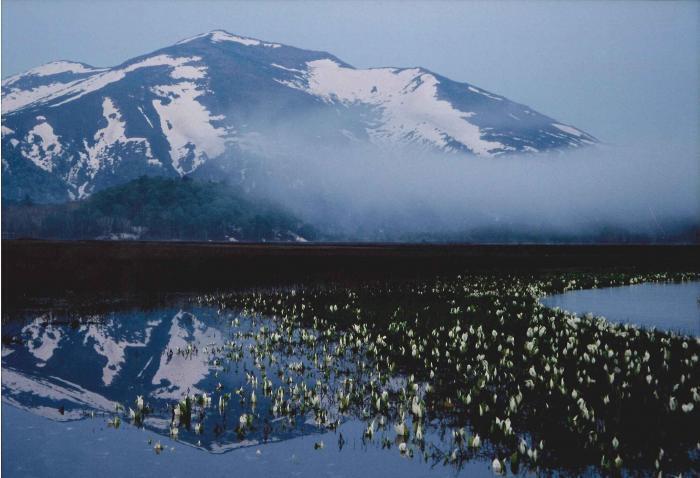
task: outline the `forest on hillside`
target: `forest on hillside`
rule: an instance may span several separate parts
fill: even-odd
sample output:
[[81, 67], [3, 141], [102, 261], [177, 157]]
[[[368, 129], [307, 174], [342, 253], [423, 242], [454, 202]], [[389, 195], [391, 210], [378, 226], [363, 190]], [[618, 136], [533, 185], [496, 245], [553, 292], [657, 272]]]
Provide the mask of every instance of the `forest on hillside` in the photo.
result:
[[188, 178], [176, 179], [144, 176], [125, 184], [100, 191], [86, 199], [59, 204], [35, 204], [28, 198], [19, 202], [3, 201], [2, 220], [3, 238], [93, 239], [188, 240], [217, 241], [280, 241], [311, 240], [316, 237], [316, 230], [273, 203], [246, 197], [244, 192], [224, 183], [195, 181]]

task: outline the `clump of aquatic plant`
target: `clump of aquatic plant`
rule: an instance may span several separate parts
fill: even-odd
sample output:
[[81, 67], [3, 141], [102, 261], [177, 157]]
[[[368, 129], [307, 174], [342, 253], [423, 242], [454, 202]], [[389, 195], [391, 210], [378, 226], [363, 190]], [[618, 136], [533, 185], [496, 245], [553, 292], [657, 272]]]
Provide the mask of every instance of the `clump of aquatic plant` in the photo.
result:
[[128, 407], [129, 417], [133, 425], [140, 427], [144, 425], [144, 421], [147, 415], [152, 412], [152, 409], [146, 404], [143, 395], [138, 395], [134, 402], [136, 407]]
[[149, 414], [159, 415], [167, 425], [164, 432], [179, 440], [222, 444], [273, 439], [336, 429], [341, 450], [345, 442], [343, 421], [358, 419], [365, 422], [357, 440], [399, 453], [402, 457], [459, 468], [472, 459], [486, 460], [497, 473], [526, 471], [580, 474], [593, 469], [601, 474], [698, 471], [700, 460], [700, 378], [697, 371], [700, 343], [696, 337], [611, 323], [600, 317], [580, 317], [540, 305], [542, 295], [568, 290], [655, 281], [662, 282], [698, 279], [694, 274], [571, 274], [527, 275], [474, 274], [405, 283], [370, 283], [352, 287], [333, 286], [239, 292], [198, 297], [199, 303], [216, 308], [225, 339], [222, 343], [195, 343], [163, 352], [169, 360], [206, 360], [214, 377], [166, 406], [149, 406], [142, 397], [116, 410], [141, 427]]
[[[241, 316], [232, 321], [232, 338], [226, 346], [213, 351], [214, 365], [225, 367], [248, 357], [255, 368], [247, 372], [249, 392], [239, 392], [240, 403], [253, 409], [239, 432], [270, 418], [284, 417], [285, 426], [293, 427], [297, 419], [312, 414], [318, 426], [333, 430], [346, 417], [359, 417], [368, 423], [361, 439], [380, 443], [384, 448], [396, 445], [401, 454], [457, 465], [476, 456], [488, 457], [495, 471], [542, 468], [578, 472], [594, 467], [608, 474], [620, 469], [637, 471], [698, 469], [700, 380], [697, 373], [700, 345], [698, 338], [610, 323], [601, 318], [581, 317], [543, 307], [538, 300], [544, 294], [579, 288], [698, 278], [693, 275], [560, 274], [541, 277], [506, 275], [468, 275], [417, 283], [274, 290], [200, 297], [200, 301]], [[221, 393], [219, 403], [228, 403]]]
[[107, 422], [109, 427], [113, 427], [113, 428], [117, 429], [119, 428], [121, 424], [121, 420], [119, 416], [115, 416]]

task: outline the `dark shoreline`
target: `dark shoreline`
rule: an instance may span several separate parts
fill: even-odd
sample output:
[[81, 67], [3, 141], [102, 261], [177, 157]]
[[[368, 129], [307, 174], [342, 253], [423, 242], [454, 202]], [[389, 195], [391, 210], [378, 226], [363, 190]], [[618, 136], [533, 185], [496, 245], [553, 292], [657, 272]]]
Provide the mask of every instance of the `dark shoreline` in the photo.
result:
[[332, 281], [351, 282], [379, 279], [410, 279], [431, 275], [478, 271], [503, 272], [534, 272], [568, 270], [592, 271], [599, 270], [631, 270], [643, 272], [700, 271], [700, 245], [506, 245], [301, 243], [206, 243], [172, 242], [2, 240], [2, 305], [10, 307], [38, 297], [79, 297], [147, 295], [284, 285], [311, 281], [316, 282]]

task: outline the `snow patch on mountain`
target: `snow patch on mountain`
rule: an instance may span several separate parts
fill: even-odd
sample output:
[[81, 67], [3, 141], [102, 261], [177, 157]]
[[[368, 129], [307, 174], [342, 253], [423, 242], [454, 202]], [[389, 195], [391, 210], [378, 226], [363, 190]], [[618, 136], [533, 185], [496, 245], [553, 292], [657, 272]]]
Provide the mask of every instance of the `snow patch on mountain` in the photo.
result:
[[62, 146], [58, 136], [54, 132], [52, 127], [47, 121], [41, 121], [29, 131], [24, 139], [24, 144], [22, 145], [21, 152], [23, 156], [31, 161], [40, 168], [51, 173], [54, 167], [54, 158], [58, 156], [62, 153]]
[[54, 61], [28, 70], [20, 74], [9, 77], [2, 81], [2, 85], [3, 87], [11, 84], [22, 78], [29, 76], [50, 76], [65, 73], [90, 73], [107, 70], [104, 68], [94, 68], [78, 62], [64, 61]]
[[207, 33], [203, 33], [188, 37], [175, 43], [175, 45], [180, 45], [188, 43], [195, 40], [209, 36], [212, 32], [205, 32]]
[[184, 39], [177, 42], [176, 45], [180, 45], [194, 41], [203, 38], [208, 38], [212, 43], [231, 42], [238, 43], [247, 46], [261, 46], [271, 48], [278, 48], [282, 46], [281, 44], [266, 42], [258, 40], [253, 38], [236, 35], [227, 32], [223, 30], [214, 30], [212, 31], [192, 36]]
[[285, 67], [285, 66], [274, 63], [271, 63], [271, 66], [284, 70], [291, 72], [298, 73], [304, 73], [304, 71], [302, 70], [291, 68]]
[[570, 126], [557, 123], [552, 123], [552, 126], [566, 133], [579, 137], [583, 136], [583, 133], [575, 128], [574, 128]]
[[[116, 82], [124, 78], [127, 74], [138, 70], [142, 68], [168, 66], [174, 69], [192, 62], [199, 61], [200, 57], [181, 57], [175, 58], [168, 55], [157, 55], [131, 64], [126, 67], [119, 69], [113, 69], [104, 73], [91, 77], [67, 91], [62, 92], [61, 96], [70, 95], [74, 95], [67, 99], [53, 105], [55, 107], [75, 100], [87, 94], [105, 87], [109, 84]], [[45, 99], [48, 102], [51, 98]]]
[[[488, 155], [512, 149], [499, 142], [484, 140], [480, 128], [466, 120], [474, 113], [460, 111], [444, 100], [439, 99], [437, 95], [438, 78], [420, 68], [404, 69], [387, 68], [367, 69], [345, 68], [329, 58], [308, 62], [307, 91], [329, 102], [353, 103], [360, 102], [378, 107], [382, 117], [381, 126], [369, 132], [375, 139], [388, 139], [393, 141], [412, 140], [432, 143], [446, 150], [451, 150], [449, 143], [453, 140], [459, 141], [477, 155]], [[288, 86], [299, 87], [300, 82], [296, 82]]]
[[202, 66], [181, 65], [174, 67], [170, 75], [173, 79], [201, 79], [205, 78], [206, 74], [206, 67]]
[[227, 132], [225, 128], [213, 126], [211, 121], [222, 120], [224, 116], [213, 116], [208, 109], [196, 99], [205, 93], [194, 82], [183, 82], [178, 84], [154, 86], [151, 91], [162, 99], [154, 99], [152, 103], [159, 115], [161, 128], [169, 143], [171, 161], [175, 170], [182, 175], [192, 172], [208, 158], [212, 158], [221, 155], [225, 150]]
[[38, 86], [34, 88], [26, 89], [10, 89], [8, 93], [3, 95], [2, 102], [2, 113], [9, 113], [23, 108], [42, 99], [57, 95], [62, 91], [75, 85], [83, 80], [75, 80], [67, 83], [57, 82]]
[[216, 30], [209, 33], [211, 41], [216, 43], [225, 41], [238, 43], [247, 46], [261, 46], [272, 48], [278, 48], [282, 46], [280, 44], [264, 42], [256, 39], [234, 35], [221, 30]]
[[126, 137], [125, 123], [118, 109], [111, 98], [105, 97], [102, 104], [103, 116], [107, 123], [105, 127], [98, 130], [94, 136], [94, 144], [90, 145], [84, 140], [85, 155], [84, 159], [88, 167], [88, 174], [93, 177], [107, 164], [112, 165], [122, 157], [117, 146], [131, 146], [142, 152], [146, 159], [153, 159], [150, 144], [146, 138]]
[[472, 86], [468, 86], [468, 90], [475, 93], [479, 94], [498, 101], [502, 101], [503, 99], [502, 97], [496, 96], [489, 93], [483, 90], [476, 88]]
[[85, 79], [85, 77], [106, 70], [105, 68], [93, 68], [81, 63], [62, 61], [57, 61], [40, 66], [2, 80], [2, 113], [8, 113], [20, 109], [45, 97], [50, 96]]
[[[173, 57], [163, 54], [144, 59], [121, 68], [115, 68], [100, 72], [83, 79], [76, 80], [68, 83], [54, 83], [29, 90], [20, 90], [12, 92], [3, 100], [3, 113], [12, 112], [31, 104], [38, 104], [51, 102], [66, 97], [60, 101], [50, 106], [56, 107], [77, 100], [83, 96], [96, 91], [110, 84], [120, 81], [128, 74], [143, 68], [166, 66], [173, 68], [171, 75], [175, 78], [203, 78], [203, 72], [201, 68], [181, 68], [188, 64], [202, 60], [198, 57]], [[5, 104], [9, 98], [9, 104]]]

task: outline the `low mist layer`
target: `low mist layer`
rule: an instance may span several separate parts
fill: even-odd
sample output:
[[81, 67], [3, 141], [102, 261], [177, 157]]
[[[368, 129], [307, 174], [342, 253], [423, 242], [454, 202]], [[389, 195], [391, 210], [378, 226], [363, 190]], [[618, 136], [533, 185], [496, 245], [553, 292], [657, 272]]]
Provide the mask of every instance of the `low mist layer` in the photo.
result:
[[658, 241], [663, 242], [695, 242], [700, 221], [700, 166], [694, 153], [669, 149], [601, 146], [563, 153], [484, 158], [455, 154], [441, 154], [414, 148], [369, 148], [365, 146], [302, 144], [296, 135], [285, 136], [276, 130], [273, 138], [260, 136], [255, 179], [255, 193], [284, 204], [304, 220], [340, 239], [369, 240], [443, 240], [493, 242], [605, 241], [610, 242]]

